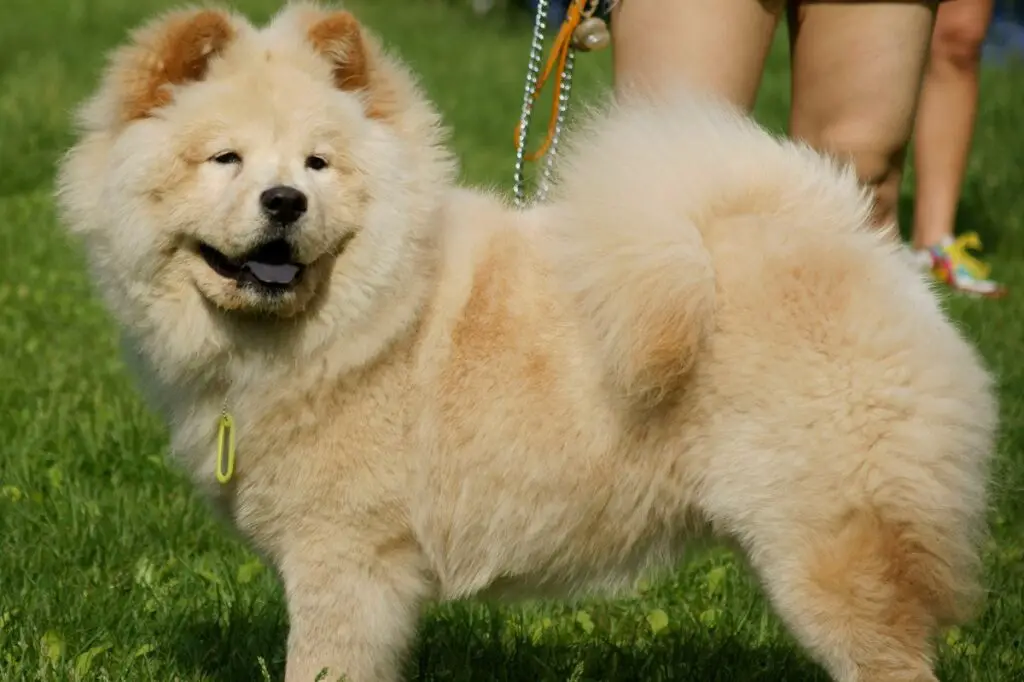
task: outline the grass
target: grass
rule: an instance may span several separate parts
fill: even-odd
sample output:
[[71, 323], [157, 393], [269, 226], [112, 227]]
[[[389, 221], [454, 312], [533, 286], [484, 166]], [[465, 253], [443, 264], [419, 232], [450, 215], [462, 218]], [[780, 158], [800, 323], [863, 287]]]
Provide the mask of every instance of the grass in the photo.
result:
[[[157, 0], [6, 0], [0, 31], [0, 419], [0, 680], [257, 680], [281, 677], [287, 628], [282, 596], [273, 575], [210, 515], [179, 474], [165, 465], [166, 431], [142, 405], [118, 355], [115, 331], [90, 293], [79, 250], [63, 239], [51, 203], [53, 163], [69, 142], [69, 108], [94, 86], [105, 50], [123, 38], [126, 28], [168, 4]], [[676, 575], [641, 587], [635, 596], [614, 601], [489, 607], [455, 603], [428, 610], [409, 669], [410, 680], [825, 680], [773, 617], [749, 574], [725, 550], [698, 555]], [[529, 36], [525, 22], [499, 18], [477, 21], [458, 3], [435, 0], [351, 0], [350, 5], [415, 63], [453, 128], [467, 181], [510, 188], [513, 133]], [[991, 519], [993, 538], [984, 553], [991, 596], [977, 621], [944, 637], [939, 665], [943, 680], [1024, 680], [1024, 364], [1019, 361], [1024, 330], [1024, 298], [1016, 295], [1001, 303], [949, 300], [951, 311], [1000, 376], [1003, 420]], [[1024, 72], [993, 69], [986, 71], [976, 146], [965, 191], [962, 227], [979, 230], [992, 250], [997, 271], [1017, 293], [1024, 288], [1024, 199], [1018, 155], [1024, 144], [1019, 92]], [[782, 128], [789, 95], [781, 41], [772, 59], [756, 115], [773, 129]], [[576, 83], [577, 102], [599, 95], [609, 84], [609, 55], [581, 56]], [[259, 19], [275, 10], [276, 0], [244, 0], [239, 6]]]

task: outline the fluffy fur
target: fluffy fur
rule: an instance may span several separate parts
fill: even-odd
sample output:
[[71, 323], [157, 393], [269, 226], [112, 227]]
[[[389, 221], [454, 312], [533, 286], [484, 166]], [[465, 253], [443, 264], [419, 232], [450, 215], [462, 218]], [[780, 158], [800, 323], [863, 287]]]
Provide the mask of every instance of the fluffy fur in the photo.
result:
[[[170, 426], [174, 456], [215, 504], [281, 573], [290, 615], [287, 680], [307, 682], [325, 667], [353, 682], [397, 680], [423, 601], [475, 595], [561, 594], [626, 586], [639, 571], [678, 560], [685, 540], [706, 531], [741, 547], [781, 619], [838, 682], [933, 681], [931, 639], [939, 627], [966, 617], [973, 601], [996, 405], [988, 372], [893, 245], [868, 227], [869, 203], [849, 171], [799, 145], [775, 139], [730, 108], [683, 94], [659, 101], [628, 97], [596, 114], [575, 134], [551, 202], [513, 212], [494, 196], [458, 188], [439, 118], [406, 68], [348, 13], [304, 4], [288, 6], [262, 30], [226, 10], [186, 10], [156, 18], [115, 52], [99, 89], [79, 115], [80, 138], [60, 168], [59, 199], [65, 221], [85, 242], [98, 290], [119, 322], [145, 389]], [[198, 245], [240, 257], [270, 229], [258, 210], [260, 192], [283, 183], [309, 196], [309, 208], [287, 237], [305, 270], [298, 284], [280, 293], [245, 286], [212, 270]], [[214, 480], [216, 424], [222, 407], [234, 414], [238, 438], [237, 474], [226, 486]], [[329, 163], [318, 171], [303, 164], [313, 153]], [[216, 161], [225, 150], [238, 154], [237, 164]]]

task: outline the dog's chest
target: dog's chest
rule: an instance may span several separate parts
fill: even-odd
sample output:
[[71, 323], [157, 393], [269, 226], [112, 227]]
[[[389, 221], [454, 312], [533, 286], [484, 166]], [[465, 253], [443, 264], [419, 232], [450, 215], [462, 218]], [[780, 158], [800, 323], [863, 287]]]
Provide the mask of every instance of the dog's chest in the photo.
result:
[[[343, 520], [354, 508], [366, 509], [401, 496], [408, 475], [402, 464], [407, 447], [407, 407], [411, 393], [400, 367], [358, 380], [328, 380], [304, 382], [300, 391], [286, 384], [248, 392], [232, 400], [212, 400], [201, 409], [194, 409], [176, 430], [176, 449], [184, 456], [196, 483], [217, 506], [229, 511], [234, 523], [265, 552], [272, 552], [283, 533], [310, 518]], [[235, 455], [228, 482], [221, 476], [229, 466], [219, 445], [218, 428], [225, 407], [233, 422]]]

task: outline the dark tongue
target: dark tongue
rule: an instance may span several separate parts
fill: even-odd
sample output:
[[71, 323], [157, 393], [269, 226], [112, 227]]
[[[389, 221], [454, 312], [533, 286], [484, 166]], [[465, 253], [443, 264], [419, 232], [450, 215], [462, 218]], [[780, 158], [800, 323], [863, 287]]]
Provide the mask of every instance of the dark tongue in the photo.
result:
[[257, 261], [247, 261], [242, 265], [243, 269], [248, 271], [255, 279], [264, 284], [279, 285], [287, 285], [294, 281], [299, 271], [299, 266], [291, 263], [274, 264]]

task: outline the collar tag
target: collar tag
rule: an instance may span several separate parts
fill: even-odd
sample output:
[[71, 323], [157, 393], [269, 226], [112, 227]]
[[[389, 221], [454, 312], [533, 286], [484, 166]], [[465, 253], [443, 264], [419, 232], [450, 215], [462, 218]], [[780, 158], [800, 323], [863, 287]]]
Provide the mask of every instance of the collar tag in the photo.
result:
[[225, 411], [221, 415], [219, 419], [217, 439], [217, 451], [216, 474], [217, 480], [222, 484], [227, 484], [233, 476], [235, 465], [235, 434], [234, 421], [232, 415]]

